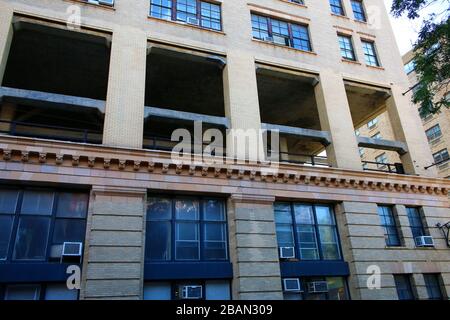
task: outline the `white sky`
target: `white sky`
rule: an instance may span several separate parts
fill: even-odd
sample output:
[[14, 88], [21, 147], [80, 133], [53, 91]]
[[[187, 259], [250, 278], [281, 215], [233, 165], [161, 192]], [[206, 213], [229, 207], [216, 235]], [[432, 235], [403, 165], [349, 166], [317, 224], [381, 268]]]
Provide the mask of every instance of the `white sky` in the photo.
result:
[[[417, 35], [420, 29], [424, 17], [425, 19], [429, 14], [435, 12], [441, 12], [441, 10], [449, 5], [445, 3], [449, 0], [444, 0], [421, 10], [420, 14], [420, 18], [413, 20], [408, 19], [405, 14], [399, 18], [394, 18], [391, 14], [390, 16], [391, 22], [401, 54], [403, 55], [411, 49], [413, 44], [417, 39]], [[384, 0], [387, 10], [390, 11], [392, 0]]]

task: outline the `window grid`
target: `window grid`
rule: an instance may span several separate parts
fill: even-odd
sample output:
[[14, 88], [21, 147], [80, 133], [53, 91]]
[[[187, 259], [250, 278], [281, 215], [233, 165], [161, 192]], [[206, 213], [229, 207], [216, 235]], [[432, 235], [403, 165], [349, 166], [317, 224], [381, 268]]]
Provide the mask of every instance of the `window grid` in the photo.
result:
[[344, 59], [353, 61], [357, 60], [355, 58], [354, 50], [351, 37], [342, 35], [338, 35], [338, 37], [340, 48], [341, 55]]
[[425, 274], [423, 275], [425, 284], [427, 291], [429, 301], [430, 300], [442, 300], [444, 297], [441, 287], [440, 279], [440, 275], [438, 274]]
[[384, 230], [386, 245], [389, 246], [401, 246], [400, 238], [399, 233], [393, 212], [391, 207], [385, 206], [378, 206], [378, 213], [380, 218], [381, 224]]
[[433, 154], [434, 162], [437, 163], [441, 163], [446, 161], [449, 160], [449, 154], [447, 149], [443, 149]]
[[331, 10], [334, 14], [339, 15], [345, 16], [343, 15], [345, 15], [343, 7], [342, 2], [341, 0], [329, 0], [330, 6], [331, 6]]
[[189, 19], [196, 19], [199, 26], [206, 29], [218, 31], [222, 31], [221, 14], [221, 5], [206, 1], [196, 0], [151, 0], [150, 12], [150, 16], [157, 18], [175, 21], [179, 21], [189, 23]]
[[363, 49], [365, 57], [366, 64], [370, 66], [380, 66], [378, 58], [376, 52], [375, 46], [373, 42], [366, 41], [362, 40]]
[[399, 300], [413, 300], [416, 298], [415, 297], [411, 281], [411, 276], [409, 275], [394, 275], [394, 278], [396, 286], [398, 296]]
[[360, 0], [352, 0], [351, 2], [352, 8], [354, 15], [355, 19], [361, 21], [366, 22], [366, 17], [362, 1]]
[[[275, 212], [278, 247], [289, 246], [296, 246], [295, 255], [303, 260], [342, 260], [341, 251], [336, 223], [334, 213], [330, 206], [295, 203], [282, 203], [280, 202], [275, 204]], [[326, 222], [318, 221], [318, 210], [325, 209], [329, 213], [330, 221]]]
[[407, 214], [410, 225], [411, 231], [414, 238], [422, 236], [426, 235], [424, 226], [422, 221], [422, 217], [419, 209], [414, 207], [407, 207], [406, 210], [407, 210]]
[[[165, 197], [151, 197], [148, 202], [155, 201], [157, 203], [166, 202], [167, 215], [160, 218], [154, 217], [149, 213], [159, 209], [147, 209], [147, 220], [146, 259], [148, 261], [223, 261], [228, 260], [228, 243], [225, 208], [222, 200], [215, 199], [180, 197], [171, 198]], [[191, 219], [183, 218], [181, 213], [176, 209], [184, 202], [191, 202], [196, 204], [196, 213], [195, 217]], [[207, 201], [216, 201], [219, 205], [220, 209], [221, 219], [212, 219], [207, 217], [206, 208]], [[190, 248], [191, 246], [179, 247], [180, 244], [195, 244], [197, 253], [189, 258], [183, 257], [179, 252], [180, 249]], [[156, 256], [155, 251], [160, 250], [159, 248], [152, 250], [150, 244], [161, 240], [164, 236], [167, 242], [164, 244], [167, 248], [163, 255]], [[214, 229], [219, 230], [220, 238], [209, 238], [208, 229]], [[224, 257], [219, 258], [211, 258], [211, 253], [207, 250], [219, 250]], [[189, 231], [195, 237], [188, 239], [180, 239], [180, 235]], [[166, 228], [166, 234], [159, 229], [154, 227], [158, 224], [160, 225], [164, 224]], [[151, 238], [151, 234], [156, 235], [157, 239]], [[147, 230], [155, 230], [151, 233]]]
[[427, 130], [426, 131], [426, 135], [429, 142], [433, 141], [433, 140], [437, 139], [442, 136], [442, 133], [439, 124], [436, 124], [436, 125]]
[[270, 41], [282, 45], [287, 46], [305, 51], [312, 51], [308, 28], [307, 26], [292, 23], [263, 16], [252, 14], [251, 18], [252, 20], [252, 32], [253, 38], [265, 41]]

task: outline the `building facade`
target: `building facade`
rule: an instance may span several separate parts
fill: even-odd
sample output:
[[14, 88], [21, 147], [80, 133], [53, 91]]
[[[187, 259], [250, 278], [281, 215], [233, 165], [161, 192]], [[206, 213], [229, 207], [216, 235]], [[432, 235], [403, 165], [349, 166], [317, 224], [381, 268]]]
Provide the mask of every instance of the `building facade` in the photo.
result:
[[[450, 294], [450, 265], [448, 180], [438, 178], [431, 156], [418, 114], [410, 111], [408, 95], [401, 95], [410, 88], [383, 3], [375, 0], [310, 1], [264, 0], [250, 2], [238, 0], [53, 1], [0, 0], [0, 156], [0, 299], [8, 299], [284, 299], [447, 299]], [[174, 162], [172, 132], [180, 127], [198, 136], [198, 121], [202, 121], [201, 136], [233, 130], [257, 132], [255, 141], [263, 141], [263, 131], [278, 130], [281, 153], [279, 162], [253, 161], [246, 152], [224, 163], [211, 155], [195, 162]], [[379, 172], [363, 166], [358, 147], [395, 152], [399, 157], [391, 172]], [[386, 110], [395, 139], [357, 136], [354, 131]], [[241, 143], [227, 135], [225, 148], [228, 160]], [[67, 290], [68, 271], [76, 285], [78, 267], [81, 271], [80, 290]]]

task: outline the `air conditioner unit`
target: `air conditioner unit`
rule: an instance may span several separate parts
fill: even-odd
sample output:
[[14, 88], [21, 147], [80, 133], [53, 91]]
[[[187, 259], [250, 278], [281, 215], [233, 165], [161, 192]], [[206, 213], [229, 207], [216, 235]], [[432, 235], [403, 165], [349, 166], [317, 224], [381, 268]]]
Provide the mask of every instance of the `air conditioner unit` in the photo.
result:
[[300, 292], [302, 291], [301, 288], [300, 280], [296, 278], [286, 278], [284, 279], [283, 280], [283, 288], [285, 292]]
[[183, 287], [182, 288], [182, 298], [185, 299], [201, 299], [202, 297], [202, 286], [185, 286]]
[[432, 236], [417, 236], [419, 237], [415, 237], [415, 242], [417, 247], [434, 247], [434, 241]]
[[64, 242], [61, 256], [64, 257], [81, 257], [82, 253], [82, 248], [83, 244], [80, 242]]
[[295, 248], [293, 247], [280, 247], [279, 250], [279, 254], [280, 258], [285, 259], [295, 258]]
[[191, 17], [188, 17], [187, 19], [187, 23], [193, 25], [197, 25], [198, 27], [199, 23], [199, 19]]
[[328, 285], [326, 281], [315, 281], [313, 282], [309, 282], [308, 285], [308, 292], [311, 293], [324, 293], [328, 292]]

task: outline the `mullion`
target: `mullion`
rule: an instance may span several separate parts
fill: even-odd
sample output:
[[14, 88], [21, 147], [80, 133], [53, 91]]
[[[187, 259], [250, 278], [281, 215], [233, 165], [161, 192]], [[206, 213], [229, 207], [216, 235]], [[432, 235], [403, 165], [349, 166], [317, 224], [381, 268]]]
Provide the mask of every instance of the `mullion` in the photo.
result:
[[6, 261], [12, 261], [13, 249], [14, 251], [15, 243], [15, 239], [18, 227], [19, 219], [19, 214], [21, 210], [24, 190], [19, 188], [18, 193], [17, 201], [14, 214], [13, 226], [11, 231], [10, 240], [9, 244], [7, 257]]
[[311, 205], [313, 210], [313, 215], [315, 234], [316, 232], [315, 238], [316, 236], [316, 242], [318, 249], [319, 256], [319, 260], [323, 260], [323, 255], [321, 241], [320, 233], [319, 231], [317, 218], [316, 213], [316, 209], [315, 205]]

